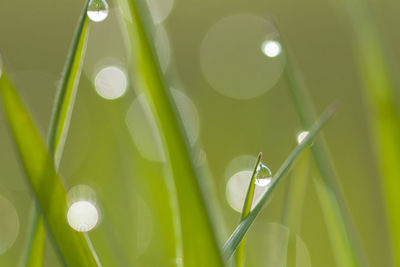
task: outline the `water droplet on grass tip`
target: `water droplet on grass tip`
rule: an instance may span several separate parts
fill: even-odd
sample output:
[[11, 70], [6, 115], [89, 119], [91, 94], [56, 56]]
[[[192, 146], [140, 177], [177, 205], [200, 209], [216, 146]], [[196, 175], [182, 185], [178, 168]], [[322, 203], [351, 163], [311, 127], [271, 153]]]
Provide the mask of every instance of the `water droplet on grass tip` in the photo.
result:
[[106, 1], [104, 0], [90, 0], [89, 4], [88, 5], [87, 14], [89, 18], [90, 19], [95, 22], [99, 22], [102, 21], [107, 18], [109, 11], [109, 7]]
[[255, 177], [255, 184], [259, 186], [264, 186], [262, 187], [269, 185], [272, 180], [272, 174], [269, 168], [261, 163], [260, 162], [256, 170]]

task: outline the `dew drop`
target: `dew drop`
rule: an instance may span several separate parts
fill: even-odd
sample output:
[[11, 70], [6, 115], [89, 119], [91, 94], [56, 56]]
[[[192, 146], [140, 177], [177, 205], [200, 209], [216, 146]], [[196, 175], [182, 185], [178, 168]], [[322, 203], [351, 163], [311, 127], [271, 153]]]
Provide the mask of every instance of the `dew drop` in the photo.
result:
[[255, 184], [259, 186], [264, 186], [262, 187], [269, 185], [272, 180], [272, 174], [269, 168], [261, 163], [260, 162], [256, 170], [255, 177]]
[[106, 19], [108, 15], [109, 11], [109, 7], [106, 1], [104, 0], [90, 0], [87, 11], [88, 18], [95, 22], [100, 22]]
[[309, 132], [307, 131], [302, 131], [304, 132], [300, 132], [297, 136], [297, 140], [298, 144], [302, 143], [307, 136], [308, 136]]

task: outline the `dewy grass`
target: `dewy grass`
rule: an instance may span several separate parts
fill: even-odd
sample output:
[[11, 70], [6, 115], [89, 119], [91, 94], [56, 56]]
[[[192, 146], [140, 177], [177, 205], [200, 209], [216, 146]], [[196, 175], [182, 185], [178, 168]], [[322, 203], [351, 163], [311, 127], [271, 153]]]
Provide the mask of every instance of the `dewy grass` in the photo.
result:
[[[251, 210], [251, 208], [253, 201], [255, 189], [255, 177], [257, 169], [261, 161], [262, 155], [261, 151], [257, 158], [255, 166], [251, 177], [246, 196], [245, 201], [243, 205], [240, 222], [244, 220], [247, 217]], [[235, 256], [235, 261], [236, 267], [240, 267], [244, 266], [245, 240], [244, 236], [243, 239], [240, 243], [236, 251]]]
[[[257, 205], [250, 212], [254, 190], [254, 172], [251, 180], [243, 210], [241, 222], [225, 244], [222, 255], [218, 244], [213, 224], [212, 206], [208, 205], [204, 183], [193, 165], [186, 136], [156, 59], [151, 32], [150, 24], [143, 21], [150, 16], [142, 1], [128, 0], [119, 0], [120, 6], [127, 7], [122, 10], [133, 56], [131, 69], [137, 71], [139, 75], [135, 75], [136, 86], [144, 93], [153, 113], [160, 131], [166, 157], [168, 192], [169, 205], [173, 211], [176, 253], [174, 264], [181, 266], [224, 266], [226, 261], [243, 242], [243, 238], [277, 185], [292, 165], [297, 157], [310, 143], [334, 112], [336, 107], [329, 108], [313, 126], [308, 135], [292, 152], [272, 179], [270, 186]], [[4, 70], [0, 79], [0, 91], [6, 113], [25, 172], [47, 226], [63, 264], [69, 266], [99, 266], [100, 264], [87, 235], [75, 231], [69, 226], [65, 217], [68, 206], [67, 193], [57, 172], [72, 112], [86, 40], [88, 23], [85, 4], [84, 13], [79, 24], [69, 56], [52, 118], [47, 149], [29, 115], [7, 75]], [[27, 265], [36, 266], [43, 266], [43, 248], [44, 228], [40, 220], [34, 220], [33, 229], [37, 229], [31, 237], [30, 255]], [[323, 203], [331, 203], [331, 191], [323, 191], [330, 188], [324, 184], [317, 186], [323, 196], [329, 196]], [[333, 221], [337, 220], [338, 208], [325, 209], [331, 213], [327, 215]], [[243, 246], [238, 253], [238, 258], [243, 264]], [[340, 240], [344, 232], [341, 228], [335, 232]], [[343, 249], [350, 248], [346, 243]], [[261, 158], [260, 154], [256, 169]], [[347, 259], [341, 262], [346, 263]]]
[[[320, 173], [320, 181], [315, 182], [320, 203], [322, 207], [335, 258], [336, 264], [340, 266], [365, 266], [367, 263], [357, 236], [355, 234], [354, 228], [343, 199], [336, 175], [333, 169], [333, 165], [330, 160], [328, 155], [327, 150], [322, 138], [317, 138], [311, 149], [312, 154], [317, 167]], [[289, 55], [284, 72], [284, 76], [288, 84], [288, 87], [294, 102], [302, 127], [306, 130], [310, 127], [314, 117], [312, 106], [305, 89], [293, 67]]]
[[[57, 93], [56, 102], [52, 113], [47, 143], [49, 154], [53, 157], [56, 170], [58, 170], [65, 142], [67, 136], [73, 108], [77, 91], [86, 45], [88, 29], [87, 2], [83, 9], [72, 43], [59, 89]], [[25, 258], [25, 266], [42, 266], [45, 239], [44, 222], [37, 209], [37, 205], [34, 205], [33, 217], [27, 247], [27, 252]]]
[[327, 121], [334, 113], [336, 109], [336, 104], [327, 109], [319, 119], [315, 123], [307, 136], [292, 152], [281, 166], [275, 175], [273, 176], [272, 181], [268, 189], [262, 196], [259, 202], [247, 216], [241, 222], [224, 245], [223, 254], [225, 262], [230, 258], [237, 248], [241, 242], [250, 227], [260, 212], [262, 208], [269, 198], [271, 194], [279, 182], [283, 177], [289, 169], [297, 157], [310, 143], [315, 136], [321, 129], [322, 127]]

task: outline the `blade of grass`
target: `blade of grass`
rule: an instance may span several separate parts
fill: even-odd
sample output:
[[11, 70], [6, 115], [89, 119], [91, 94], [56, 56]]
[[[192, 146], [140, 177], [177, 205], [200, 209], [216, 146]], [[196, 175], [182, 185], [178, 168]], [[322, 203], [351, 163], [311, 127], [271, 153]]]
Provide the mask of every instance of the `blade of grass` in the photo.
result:
[[59, 89], [57, 93], [56, 100], [52, 114], [48, 136], [48, 149], [50, 154], [53, 155], [56, 168], [60, 167], [59, 166], [69, 128], [70, 123], [81, 73], [83, 64], [87, 41], [89, 20], [87, 16], [87, 2], [84, 7], [75, 32], [72, 44], [70, 48], [65, 68]]
[[[88, 1], [84, 7], [71, 45], [62, 79], [56, 98], [56, 102], [52, 113], [47, 143], [49, 153], [54, 159], [54, 163], [57, 171], [59, 166], [64, 146], [68, 131], [72, 113], [78, 86], [86, 45], [88, 33], [88, 17], [86, 16]], [[26, 249], [26, 254], [24, 262], [24, 266], [37, 267], [43, 266], [43, 256], [45, 239], [44, 222], [38, 213], [37, 205], [33, 205], [34, 212], [32, 220], [32, 224]]]
[[[244, 220], [250, 212], [253, 201], [255, 188], [255, 177], [256, 171], [258, 166], [261, 161], [262, 155], [261, 151], [257, 158], [255, 166], [251, 177], [246, 196], [243, 206], [241, 216], [240, 222]], [[240, 243], [236, 251], [235, 256], [235, 261], [236, 267], [241, 267], [244, 265], [245, 245], [245, 237], [243, 237], [243, 239]]]
[[290, 180], [287, 186], [287, 191], [285, 195], [284, 203], [282, 211], [282, 223], [288, 226], [292, 230], [290, 232], [299, 233], [301, 224], [301, 217], [303, 209], [304, 199], [306, 192], [309, 173], [309, 149], [306, 149], [299, 157], [295, 167], [290, 175]]
[[369, 123], [372, 133], [376, 156], [380, 169], [383, 193], [385, 200], [386, 212], [388, 216], [390, 233], [389, 237], [392, 248], [391, 255], [396, 266], [400, 266], [400, 221], [400, 212], [399, 208], [400, 202], [400, 164], [400, 119], [399, 115], [397, 94], [398, 90], [397, 70], [391, 69], [390, 57], [388, 54], [387, 43], [383, 35], [378, 28], [377, 23], [366, 1], [355, 0], [353, 1], [333, 1], [334, 5], [346, 12], [353, 30], [354, 42], [354, 49], [356, 53], [356, 61], [359, 69], [360, 77], [363, 83]]
[[120, 0], [121, 11], [124, 15], [127, 32], [131, 44], [130, 51], [133, 57], [132, 68], [138, 71], [139, 75], [135, 76], [136, 88], [143, 90], [145, 96], [153, 113], [160, 132], [164, 150], [166, 154], [166, 166], [168, 170], [166, 177], [170, 194], [170, 200], [176, 218], [175, 223], [180, 229], [180, 238], [181, 242], [177, 241], [177, 257], [182, 259], [184, 266], [222, 266], [223, 262], [212, 224], [211, 207], [206, 202], [204, 186], [203, 182], [193, 166], [190, 156], [188, 143], [179, 117], [165, 82], [161, 74], [159, 64], [155, 59], [154, 44], [151, 40], [151, 29], [150, 23], [144, 23], [145, 19], [150, 19], [149, 12], [145, 6], [145, 1]]
[[[325, 145], [322, 138], [317, 138], [311, 148], [312, 155], [319, 171], [321, 180], [318, 184], [325, 186], [325, 190], [317, 190], [317, 192], [323, 212], [325, 216], [325, 221], [329, 234], [335, 258], [336, 264], [340, 266], [363, 266], [367, 265], [365, 257], [359, 241], [353, 224], [351, 220], [341, 192], [340, 187]], [[314, 114], [311, 102], [304, 87], [296, 73], [288, 55], [286, 66], [284, 72], [284, 76], [288, 84], [288, 86], [303, 128], [308, 129], [311, 125], [314, 118]]]
[[4, 108], [17, 149], [29, 183], [40, 206], [41, 212], [44, 216], [48, 228], [53, 237], [61, 259], [65, 265], [74, 266], [99, 266], [98, 260], [87, 243], [83, 234], [75, 231], [68, 225], [66, 218], [66, 214], [68, 206], [67, 194], [60, 177], [57, 174], [52, 159], [49, 155], [45, 146], [35, 126], [6, 73], [3, 71], [0, 81], [0, 91]]
[[25, 254], [21, 266], [38, 267], [43, 266], [44, 260], [45, 233], [45, 228], [43, 218], [39, 213], [37, 203], [35, 203], [32, 210], [32, 214], [31, 221], [26, 248]]
[[336, 110], [336, 105], [333, 105], [325, 111], [321, 117], [314, 124], [306, 138], [294, 149], [273, 177], [272, 181], [267, 191], [263, 195], [258, 203], [241, 223], [237, 227], [225, 244], [223, 251], [223, 256], [225, 261], [229, 260], [229, 259], [235, 251], [244, 237], [246, 233], [254, 221], [271, 194], [279, 182], [289, 169], [297, 157], [306, 147], [313, 139], [327, 121], [334, 113]]

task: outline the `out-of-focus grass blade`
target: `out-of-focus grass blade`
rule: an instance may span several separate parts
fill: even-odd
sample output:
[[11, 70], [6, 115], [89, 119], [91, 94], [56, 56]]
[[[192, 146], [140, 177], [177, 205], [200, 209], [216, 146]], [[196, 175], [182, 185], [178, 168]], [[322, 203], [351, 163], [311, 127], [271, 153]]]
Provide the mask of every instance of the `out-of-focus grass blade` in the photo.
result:
[[29, 237], [27, 241], [27, 247], [22, 264], [22, 266], [37, 267], [43, 266], [44, 258], [45, 234], [45, 228], [43, 218], [39, 213], [38, 208], [35, 203], [33, 210], [29, 232]]
[[150, 18], [145, 1], [125, 0], [119, 0], [127, 28], [127, 32], [131, 43], [131, 52], [133, 56], [133, 67], [139, 75], [133, 79], [137, 84], [136, 88], [142, 89], [154, 115], [161, 137], [166, 157], [166, 166], [170, 175], [167, 175], [169, 187], [171, 205], [174, 209], [175, 217], [180, 219], [175, 221], [180, 227], [181, 241], [178, 245], [178, 257], [181, 250], [183, 265], [188, 267], [195, 266], [222, 266], [223, 262], [214, 232], [210, 214], [211, 206], [206, 205], [203, 182], [195, 171], [190, 156], [189, 149], [182, 125], [176, 110], [172, 103], [170, 94], [161, 74], [160, 67], [154, 56], [155, 54], [154, 45], [150, 38], [151, 34], [150, 23], [144, 23], [144, 20]]
[[229, 260], [229, 259], [235, 251], [244, 237], [247, 231], [250, 227], [273, 191], [286, 172], [287, 172], [297, 157], [303, 150], [313, 139], [327, 121], [334, 113], [336, 109], [336, 105], [329, 107], [323, 114], [316, 122], [310, 130], [309, 134], [307, 136], [291, 153], [282, 165], [274, 176], [270, 185], [267, 191], [263, 195], [258, 203], [253, 209], [247, 216], [238, 226], [227, 241], [224, 246], [223, 252], [223, 256], [225, 261]]
[[48, 154], [47, 149], [17, 93], [7, 76], [3, 71], [0, 81], [0, 91], [4, 108], [20, 157], [23, 166], [29, 183], [44, 215], [50, 232], [55, 241], [56, 246], [64, 263], [70, 266], [99, 266], [96, 257], [92, 252], [83, 234], [75, 231], [68, 224], [66, 218], [66, 214], [68, 206], [67, 199], [67, 194], [59, 176], [57, 175], [52, 159]]
[[[262, 153], [260, 152], [257, 158], [256, 162], [250, 181], [244, 204], [243, 205], [240, 222], [244, 220], [250, 212], [253, 201], [255, 188], [255, 176], [257, 168], [260, 162], [262, 157]], [[242, 267], [244, 263], [245, 247], [245, 237], [243, 237], [243, 239], [240, 243], [235, 253], [235, 261], [236, 267]]]
[[[80, 77], [88, 33], [87, 3], [86, 3], [81, 15], [68, 56], [65, 68], [59, 89], [56, 98], [55, 105], [53, 109], [48, 136], [47, 143], [49, 153], [54, 158], [54, 162], [57, 171], [61, 158], [68, 131]], [[43, 266], [43, 255], [45, 238], [45, 234], [43, 220], [39, 215], [35, 205], [34, 215], [32, 221], [30, 236], [28, 240], [27, 249], [24, 266], [38, 267]]]
[[360, 76], [364, 84], [366, 98], [368, 118], [374, 138], [371, 138], [374, 142], [376, 152], [382, 177], [382, 182], [383, 194], [386, 199], [386, 212], [388, 212], [390, 235], [391, 241], [394, 251], [391, 252], [395, 261], [397, 267], [400, 265], [400, 178], [400, 121], [397, 96], [395, 92], [399, 89], [397, 85], [398, 82], [393, 74], [398, 71], [390, 68], [391, 64], [388, 62], [389, 56], [385, 53], [391, 49], [387, 49], [384, 36], [378, 28], [375, 18], [371, 15], [372, 11], [368, 9], [368, 1], [354, 0], [352, 1], [332, 1], [341, 11], [344, 10], [347, 14], [353, 28], [354, 45]]
[[[318, 195], [325, 217], [325, 221], [329, 234], [337, 266], [366, 266], [366, 260], [346, 206], [344, 202], [341, 190], [324, 142], [322, 138], [316, 138], [314, 145], [310, 148], [320, 175], [321, 181], [315, 183], [321, 187], [325, 186], [327, 188], [317, 190]], [[288, 57], [284, 72], [284, 77], [288, 83], [288, 87], [292, 97], [303, 128], [306, 130], [310, 127], [314, 118], [314, 113], [313, 108], [303, 84], [294, 69]]]
[[290, 228], [293, 233], [299, 233], [301, 224], [301, 220], [305, 195], [306, 191], [309, 173], [309, 164], [310, 166], [309, 158], [310, 154], [308, 148], [299, 156], [295, 167], [290, 175], [290, 180], [288, 184], [287, 190], [285, 194], [285, 198], [282, 213], [282, 223], [286, 225]]

